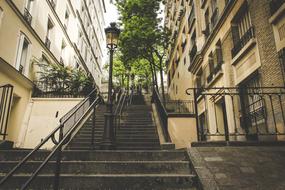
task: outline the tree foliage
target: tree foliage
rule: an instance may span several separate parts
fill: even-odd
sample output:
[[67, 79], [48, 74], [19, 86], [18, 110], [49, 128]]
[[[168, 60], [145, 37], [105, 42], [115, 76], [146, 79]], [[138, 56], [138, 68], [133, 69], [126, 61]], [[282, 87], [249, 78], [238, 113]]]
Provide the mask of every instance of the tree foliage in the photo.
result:
[[[123, 30], [120, 36], [120, 43], [119, 45], [122, 56], [121, 57], [125, 64], [134, 65], [141, 63], [144, 65], [149, 65], [146, 67], [136, 67], [136, 70], [143, 69], [148, 69], [148, 74], [152, 73], [151, 74], [153, 83], [157, 85], [157, 78], [156, 74], [159, 70], [161, 77], [161, 81], [163, 85], [163, 73], [165, 58], [165, 53], [167, 48], [168, 40], [168, 33], [161, 25], [161, 20], [158, 15], [159, 15], [160, 7], [162, 0], [117, 0], [116, 4], [120, 13], [120, 18], [121, 26]], [[162, 84], [162, 91], [164, 91]], [[139, 71], [136, 72], [140, 73]]]
[[44, 91], [48, 88], [50, 92], [61, 93], [73, 94], [74, 95], [85, 94], [85, 95], [89, 93], [93, 87], [93, 80], [92, 76], [88, 75], [87, 75], [85, 71], [79, 68], [75, 69], [69, 66], [60, 65], [52, 63], [48, 64], [43, 64], [39, 63], [40, 71], [38, 71], [38, 81], [34, 82], [39, 83], [46, 85], [43, 89], [39, 89]]

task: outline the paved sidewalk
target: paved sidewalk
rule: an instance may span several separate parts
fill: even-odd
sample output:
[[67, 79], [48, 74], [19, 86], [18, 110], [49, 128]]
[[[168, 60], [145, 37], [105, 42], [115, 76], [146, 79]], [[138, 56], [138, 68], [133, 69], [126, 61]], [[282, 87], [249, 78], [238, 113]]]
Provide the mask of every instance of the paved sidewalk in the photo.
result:
[[259, 147], [247, 147], [243, 146], [241, 147], [193, 147], [188, 149], [188, 152], [194, 167], [205, 190], [217, 189], [226, 190], [237, 190], [241, 189], [246, 190], [285, 190], [285, 146]]

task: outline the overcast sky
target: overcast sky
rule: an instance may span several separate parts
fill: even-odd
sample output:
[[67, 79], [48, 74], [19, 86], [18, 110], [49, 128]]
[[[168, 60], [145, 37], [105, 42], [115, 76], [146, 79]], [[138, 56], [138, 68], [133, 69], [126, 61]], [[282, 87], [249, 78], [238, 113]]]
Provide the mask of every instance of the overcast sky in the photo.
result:
[[119, 18], [118, 12], [116, 6], [114, 4], [110, 3], [110, 0], [105, 0], [106, 6], [105, 21], [106, 26], [110, 26], [108, 25], [112, 22], [118, 22], [118, 18]]

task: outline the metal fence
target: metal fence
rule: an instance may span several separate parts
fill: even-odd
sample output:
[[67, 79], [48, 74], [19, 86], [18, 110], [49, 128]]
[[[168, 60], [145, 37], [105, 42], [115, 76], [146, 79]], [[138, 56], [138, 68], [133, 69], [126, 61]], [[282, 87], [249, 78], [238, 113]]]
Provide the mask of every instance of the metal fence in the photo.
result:
[[187, 90], [187, 94], [193, 98], [195, 106], [195, 113], [197, 122], [198, 139], [201, 141], [222, 140], [231, 141], [245, 141], [252, 140], [256, 141], [277, 140], [285, 140], [285, 117], [284, 113], [285, 105], [285, 87], [259, 87], [235, 88], [237, 87], [226, 88], [220, 87], [222, 88], [193, 88]]
[[88, 87], [90, 88], [84, 87], [79, 85], [75, 87], [71, 86], [69, 83], [65, 82], [58, 81], [55, 83], [56, 82], [46, 81], [35, 81], [34, 83], [35, 85], [32, 96], [34, 97], [47, 98], [83, 98], [87, 96], [92, 90], [92, 86]]

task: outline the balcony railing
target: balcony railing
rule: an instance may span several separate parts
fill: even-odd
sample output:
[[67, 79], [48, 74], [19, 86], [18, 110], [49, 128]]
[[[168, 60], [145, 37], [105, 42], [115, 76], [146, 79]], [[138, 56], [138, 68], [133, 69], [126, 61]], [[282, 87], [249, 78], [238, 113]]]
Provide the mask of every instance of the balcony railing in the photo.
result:
[[239, 52], [251, 39], [255, 38], [255, 32], [254, 27], [250, 27], [240, 39], [235, 45], [234, 43], [234, 48], [232, 50], [232, 57], [235, 57]]
[[30, 24], [32, 23], [32, 17], [28, 9], [26, 7], [24, 10], [24, 17], [26, 21]]
[[273, 15], [285, 2], [285, 0], [271, 0], [270, 5], [269, 3], [271, 15]]
[[50, 49], [51, 43], [51, 42], [48, 37], [46, 37], [45, 42], [45, 46], [49, 49]]
[[19, 67], [19, 73], [23, 74], [24, 68], [21, 64]]

